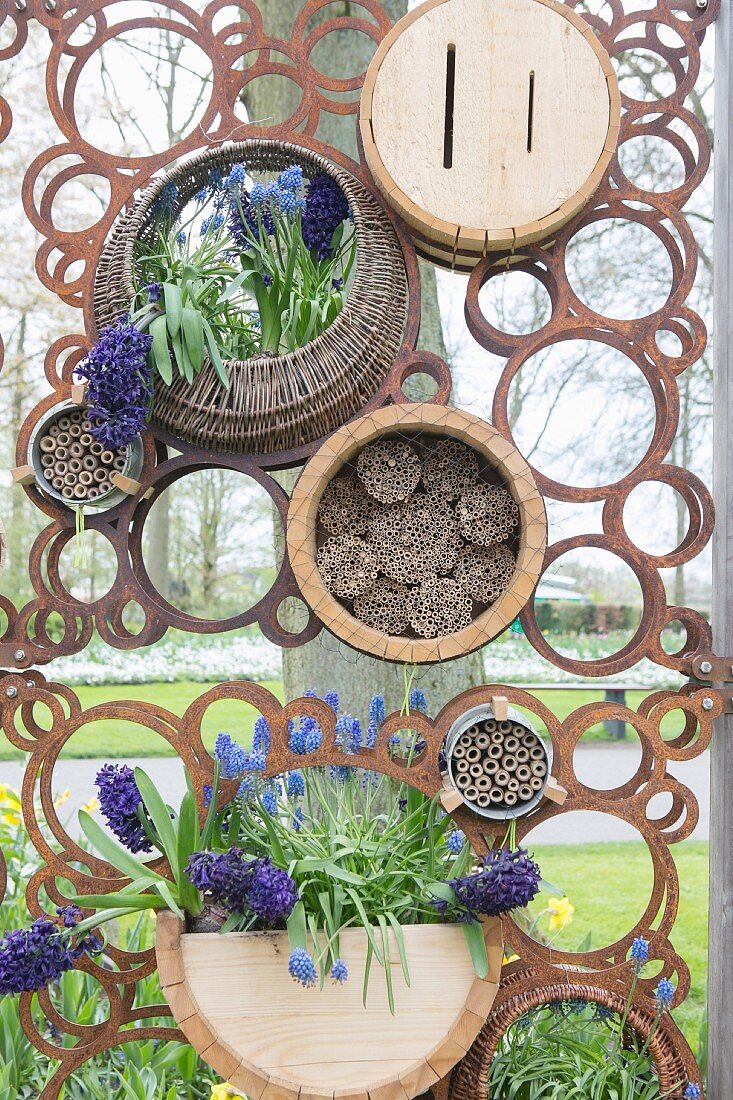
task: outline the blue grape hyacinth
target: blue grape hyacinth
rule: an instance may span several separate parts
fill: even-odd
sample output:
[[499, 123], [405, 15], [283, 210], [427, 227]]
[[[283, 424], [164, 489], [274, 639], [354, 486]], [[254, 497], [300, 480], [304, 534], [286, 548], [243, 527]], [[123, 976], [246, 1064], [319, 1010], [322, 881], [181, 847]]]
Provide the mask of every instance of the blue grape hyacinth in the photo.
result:
[[301, 948], [297, 948], [291, 952], [288, 966], [289, 972], [292, 978], [304, 987], [313, 987], [316, 983], [316, 968], [313, 960], [306, 950]]

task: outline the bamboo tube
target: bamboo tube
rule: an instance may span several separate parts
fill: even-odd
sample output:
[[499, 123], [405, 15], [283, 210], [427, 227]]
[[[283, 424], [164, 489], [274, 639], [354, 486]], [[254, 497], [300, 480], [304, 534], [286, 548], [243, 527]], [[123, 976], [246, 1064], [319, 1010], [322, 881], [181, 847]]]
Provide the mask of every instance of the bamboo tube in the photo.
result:
[[527, 764], [520, 764], [516, 770], [517, 779], [522, 783], [526, 783], [532, 774], [531, 769]]
[[58, 459], [65, 460], [68, 458], [68, 449], [64, 446], [58, 445], [55, 450], [55, 454]]
[[76, 482], [76, 475], [68, 471], [64, 476], [64, 484], [69, 486], [73, 486]]
[[39, 446], [41, 451], [45, 453], [51, 453], [55, 451], [57, 444], [55, 438], [47, 435], [40, 440]]
[[55, 461], [53, 455], [49, 454], [42, 454], [41, 459], [41, 463], [44, 468], [53, 466]]
[[520, 743], [519, 739], [514, 736], [510, 736], [505, 738], [504, 743], [504, 747], [506, 751], [512, 754], [520, 747]]
[[468, 738], [473, 742], [480, 729], [477, 724], [473, 724], [464, 731], [462, 735], [463, 738]]
[[480, 762], [470, 763], [469, 769], [469, 773], [474, 779], [484, 774], [482, 765]]
[[53, 478], [51, 483], [53, 488], [60, 492], [64, 487], [64, 482], [63, 477], [57, 475]]
[[474, 784], [470, 784], [464, 791], [465, 797], [469, 800], [475, 802], [478, 794], [478, 790]]
[[53, 437], [57, 437], [60, 431], [59, 424], [55, 422], [48, 428], [48, 435]]
[[87, 493], [87, 500], [91, 501], [91, 500], [95, 499], [100, 495], [96, 486], [92, 486]]
[[107, 480], [107, 476], [106, 471], [99, 467], [93, 471], [94, 480], [99, 484]]
[[494, 776], [499, 769], [499, 764], [498, 760], [490, 759], [485, 759], [483, 762], [483, 769], [485, 774], [489, 776]]
[[533, 775], [541, 777], [547, 775], [547, 766], [545, 762], [537, 760], [530, 765], [531, 769]]
[[517, 766], [517, 762], [515, 757], [508, 752], [502, 759], [501, 763], [504, 769], [510, 772], [514, 772]]
[[88, 432], [83, 432], [79, 439], [79, 443], [86, 449], [90, 448], [93, 441], [93, 436]]
[[503, 744], [504, 736], [500, 730], [494, 729], [490, 734], [490, 742], [493, 744]]
[[69, 447], [69, 452], [72, 457], [79, 458], [83, 456], [86, 452], [85, 449], [78, 440], [71, 443]]
[[509, 773], [502, 769], [499, 769], [494, 777], [495, 783], [502, 788], [505, 787], [509, 779]]
[[83, 470], [79, 473], [78, 478], [79, 484], [88, 488], [93, 485], [93, 478], [90, 472], [85, 470]]
[[498, 728], [501, 733], [506, 735], [511, 732], [511, 723], [507, 721], [497, 723]]
[[456, 786], [461, 790], [465, 792], [468, 787], [471, 786], [471, 777], [466, 773], [461, 773], [456, 776]]
[[490, 743], [489, 735], [484, 732], [478, 734], [475, 738], [475, 743], [478, 748], [482, 749], [486, 749]]
[[466, 752], [466, 747], [459, 741], [454, 747], [452, 751], [452, 759], [455, 761], [461, 760], [465, 758]]
[[529, 759], [529, 752], [527, 748], [521, 745], [514, 754], [517, 760], [520, 764], [526, 763]]
[[126, 457], [118, 456], [114, 458], [112, 466], [119, 471], [123, 471], [126, 466]]
[[82, 465], [84, 469], [88, 471], [92, 471], [98, 467], [98, 461], [93, 455], [89, 454], [85, 454], [82, 460]]
[[111, 466], [114, 461], [114, 455], [112, 451], [103, 449], [100, 457], [101, 461], [104, 465]]
[[541, 777], [534, 775], [529, 781], [529, 785], [534, 792], [537, 792], [543, 789], [544, 785], [545, 785]]
[[490, 745], [487, 751], [487, 756], [492, 759], [499, 759], [504, 755], [503, 745], [497, 742]]
[[67, 431], [63, 430], [58, 433], [57, 440], [59, 446], [67, 447], [71, 441], [71, 437]]
[[57, 461], [54, 466], [55, 471], [58, 476], [62, 477], [66, 475], [68, 471], [68, 466], [66, 461]]
[[67, 432], [69, 428], [71, 423], [71, 418], [67, 415], [63, 415], [59, 417], [57, 422], [62, 433], [63, 432]]
[[517, 794], [522, 802], [528, 802], [532, 798], [534, 793], [532, 787], [527, 783], [520, 784]]
[[537, 740], [537, 736], [533, 732], [528, 730], [521, 739], [522, 743], [525, 747], [530, 748], [535, 745]]
[[480, 792], [484, 791], [488, 792], [491, 788], [492, 784], [491, 779], [485, 775], [478, 776], [475, 781], [475, 785]]
[[62, 496], [66, 499], [73, 499], [74, 493], [73, 488], [65, 484], [61, 490]]
[[518, 780], [515, 776], [511, 776], [507, 782], [506, 786], [506, 790], [514, 792], [518, 790], [520, 785]]
[[76, 457], [73, 457], [69, 459], [67, 467], [69, 471], [77, 474], [81, 471], [82, 467], [82, 463], [80, 458]]
[[545, 752], [543, 747], [540, 743], [536, 743], [529, 751], [530, 758], [533, 760], [537, 760], [544, 759], [545, 755]]
[[43, 472], [43, 476], [46, 481], [52, 482], [55, 476], [56, 476], [54, 470], [50, 468], [45, 468]]
[[491, 802], [490, 795], [488, 792], [482, 791], [477, 794], [475, 801], [476, 805], [483, 809], [488, 808]]
[[83, 432], [87, 433], [91, 432], [92, 426], [92, 421], [86, 416], [81, 420], [81, 424]]
[[104, 450], [102, 444], [95, 440], [90, 446], [91, 453], [97, 456], [101, 456]]
[[77, 483], [74, 487], [74, 496], [76, 499], [83, 500], [87, 498], [86, 490], [85, 486], [77, 482]]
[[526, 727], [525, 727], [518, 723], [515, 723], [512, 728], [512, 732], [514, 736], [521, 738], [526, 731]]
[[483, 728], [485, 732], [490, 734], [496, 731], [497, 725], [496, 721], [493, 719], [486, 719], [483, 724]]
[[68, 432], [73, 441], [77, 441], [82, 433], [80, 424], [76, 423], [72, 423], [69, 428]]
[[518, 800], [518, 796], [516, 792], [511, 790], [505, 791], [503, 800], [506, 806], [513, 806], [517, 804]]
[[467, 760], [461, 760], [455, 761], [454, 759], [453, 766], [456, 774], [469, 774], [469, 770], [470, 766]]
[[466, 758], [470, 763], [474, 763], [479, 761], [481, 757], [481, 752], [477, 747], [472, 745], [466, 752]]
[[489, 792], [489, 798], [492, 803], [498, 803], [502, 802], [504, 797], [503, 792], [498, 786], [493, 786]]

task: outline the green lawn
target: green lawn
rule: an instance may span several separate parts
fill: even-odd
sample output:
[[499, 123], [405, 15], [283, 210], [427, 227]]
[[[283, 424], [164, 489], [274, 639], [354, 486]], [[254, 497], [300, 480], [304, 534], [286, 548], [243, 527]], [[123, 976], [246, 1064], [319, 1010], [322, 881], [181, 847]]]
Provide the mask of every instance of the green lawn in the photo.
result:
[[[536, 846], [533, 851], [545, 878], [567, 894], [575, 909], [572, 923], [559, 933], [555, 942], [557, 947], [572, 950], [591, 937], [591, 948], [613, 942], [629, 932], [644, 910], [650, 896], [652, 877], [651, 862], [646, 845], [633, 842], [559, 846]], [[695, 1052], [706, 998], [707, 963], [708, 867], [708, 843], [687, 841], [670, 847], [681, 882], [679, 915], [670, 936], [675, 948], [688, 964], [691, 975], [691, 994], [674, 1014]], [[536, 915], [546, 904], [548, 895], [541, 893], [531, 906]], [[540, 929], [547, 931], [546, 915], [538, 921]]]
[[[87, 725], [75, 733], [61, 755], [67, 758], [105, 757], [114, 758], [175, 755], [174, 751], [158, 734], [127, 721], [103, 719]], [[194, 700], [211, 689], [213, 685], [193, 682], [122, 685], [79, 686], [74, 688], [85, 710], [114, 699], [132, 699], [154, 703], [181, 715]], [[246, 704], [225, 699], [209, 708], [204, 721], [204, 734], [207, 745], [212, 745], [217, 731], [224, 730], [246, 740], [251, 732], [256, 712]], [[586, 692], [556, 690], [536, 694], [561, 720], [581, 705], [603, 697], [603, 691], [592, 687]], [[0, 732], [0, 760], [20, 758], [23, 754], [10, 745]], [[282, 700], [283, 690], [281, 682], [268, 682], [262, 685]], [[628, 692], [627, 704], [634, 709], [647, 692]], [[606, 739], [607, 735], [601, 725], [588, 732], [592, 739]]]

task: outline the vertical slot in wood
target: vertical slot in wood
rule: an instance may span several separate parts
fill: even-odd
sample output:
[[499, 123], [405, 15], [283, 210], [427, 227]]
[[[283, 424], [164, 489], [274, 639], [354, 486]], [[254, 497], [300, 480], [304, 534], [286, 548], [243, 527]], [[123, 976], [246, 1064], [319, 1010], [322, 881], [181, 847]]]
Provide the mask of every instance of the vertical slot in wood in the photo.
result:
[[455, 93], [455, 44], [449, 44], [447, 48], [446, 67], [445, 115], [444, 124], [444, 144], [443, 167], [447, 169], [452, 168], [453, 162], [454, 105]]
[[532, 152], [533, 124], [534, 98], [535, 71], [531, 70], [529, 76], [528, 101], [527, 141], [527, 151]]

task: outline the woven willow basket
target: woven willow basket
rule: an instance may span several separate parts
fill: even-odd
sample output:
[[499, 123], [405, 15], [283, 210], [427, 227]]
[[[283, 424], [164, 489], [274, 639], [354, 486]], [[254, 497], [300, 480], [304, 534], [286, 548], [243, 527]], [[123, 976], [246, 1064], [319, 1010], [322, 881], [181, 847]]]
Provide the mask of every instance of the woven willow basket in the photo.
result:
[[[554, 1001], [578, 999], [601, 1005], [620, 1015], [625, 1011], [626, 993], [576, 981], [541, 982], [533, 971], [522, 971], [504, 978], [497, 1000], [487, 1021], [467, 1055], [456, 1067], [451, 1076], [447, 1100], [504, 1100], [489, 1091], [489, 1076], [492, 1059], [506, 1030], [529, 1011]], [[688, 1081], [700, 1083], [699, 1073], [692, 1057], [685, 1059], [682, 1053], [686, 1043], [669, 1015], [663, 1017], [657, 1029], [650, 1040], [648, 1049], [657, 1069], [660, 1094], [673, 1100], [680, 1098]], [[655, 1025], [654, 1010], [634, 1001], [629, 1012], [627, 1026], [645, 1042], [650, 1035]]]
[[159, 381], [153, 402], [153, 421], [171, 434], [207, 449], [232, 453], [274, 453], [299, 447], [324, 437], [355, 415], [378, 389], [399, 351], [407, 316], [407, 275], [402, 249], [388, 215], [366, 188], [353, 176], [319, 154], [294, 144], [270, 139], [252, 139], [201, 152], [154, 182], [117, 224], [101, 256], [94, 286], [95, 322], [98, 330], [128, 310], [134, 292], [132, 276], [133, 250], [136, 240], [151, 241], [154, 231], [153, 207], [164, 186], [171, 181], [178, 187], [178, 212], [207, 183], [212, 167], [226, 174], [233, 164], [244, 162], [251, 173], [278, 172], [295, 162], [301, 166], [306, 179], [325, 172], [339, 184], [351, 207], [357, 242], [355, 272], [343, 310], [329, 328], [303, 348], [280, 356], [260, 356], [226, 363], [231, 387], [225, 389], [208, 360], [191, 385], [178, 375], [168, 388]]

